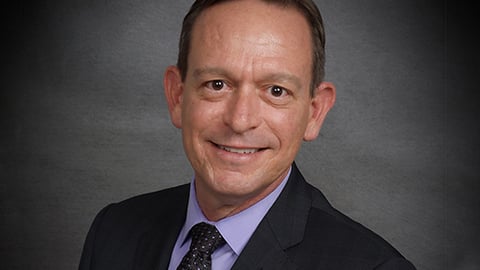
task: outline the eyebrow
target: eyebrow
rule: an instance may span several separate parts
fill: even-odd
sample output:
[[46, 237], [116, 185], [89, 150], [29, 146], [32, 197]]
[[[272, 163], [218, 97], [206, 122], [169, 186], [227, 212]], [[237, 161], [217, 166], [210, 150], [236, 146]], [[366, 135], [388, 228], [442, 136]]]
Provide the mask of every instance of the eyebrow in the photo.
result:
[[[288, 73], [282, 72], [278, 72], [276, 73], [272, 73], [265, 76], [261, 78], [261, 81], [284, 82], [291, 83], [295, 85], [299, 90], [302, 86], [301, 79], [296, 76]], [[193, 77], [197, 79], [205, 74], [210, 75], [216, 75], [221, 76], [232, 77], [228, 71], [222, 68], [212, 67], [206, 67], [204, 68], [198, 68], [193, 71]]]
[[285, 82], [294, 84], [299, 90], [302, 86], [301, 80], [296, 76], [288, 73], [284, 73], [280, 72], [281, 73], [275, 73], [271, 74], [265, 78], [267, 80], [277, 82]]
[[229, 73], [225, 70], [221, 68], [210, 67], [207, 67], [203, 68], [199, 68], [194, 70], [193, 73], [193, 77], [198, 78], [205, 74], [212, 75], [217, 75], [228, 76]]

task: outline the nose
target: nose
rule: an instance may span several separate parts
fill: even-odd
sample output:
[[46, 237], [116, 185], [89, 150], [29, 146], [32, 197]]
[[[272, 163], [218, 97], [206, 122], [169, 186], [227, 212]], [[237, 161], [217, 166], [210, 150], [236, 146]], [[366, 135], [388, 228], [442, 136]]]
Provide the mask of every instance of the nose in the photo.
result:
[[254, 129], [259, 126], [261, 121], [260, 108], [261, 105], [260, 98], [257, 94], [255, 88], [251, 88], [243, 87], [245, 88], [240, 88], [233, 92], [228, 103], [225, 111], [223, 117], [225, 124], [231, 128], [234, 132], [239, 134]]

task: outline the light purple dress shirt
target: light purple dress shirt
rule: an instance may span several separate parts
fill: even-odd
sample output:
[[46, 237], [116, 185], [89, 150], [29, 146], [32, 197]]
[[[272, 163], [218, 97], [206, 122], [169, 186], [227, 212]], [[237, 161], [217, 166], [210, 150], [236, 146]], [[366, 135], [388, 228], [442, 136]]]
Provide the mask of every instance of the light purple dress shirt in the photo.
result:
[[209, 221], [203, 214], [197, 202], [194, 184], [194, 180], [192, 180], [185, 224], [180, 232], [173, 250], [168, 270], [175, 270], [180, 263], [184, 255], [188, 252], [192, 240], [188, 237], [188, 233], [193, 226], [200, 222], [205, 222], [215, 225], [226, 241], [226, 244], [216, 250], [212, 255], [212, 270], [226, 270], [231, 268], [261, 221], [280, 194], [284, 187], [291, 172], [291, 167], [288, 173], [279, 186], [267, 196], [252, 206], [232, 216], [220, 220], [216, 222]]

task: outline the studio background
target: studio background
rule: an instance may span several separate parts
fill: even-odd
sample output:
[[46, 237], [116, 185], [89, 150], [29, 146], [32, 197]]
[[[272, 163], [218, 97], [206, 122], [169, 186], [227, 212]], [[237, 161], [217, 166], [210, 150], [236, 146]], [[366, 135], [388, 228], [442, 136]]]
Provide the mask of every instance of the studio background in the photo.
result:
[[[142, 1], [130, 0], [108, 1], [72, 1], [21, 2], [3, 11], [4, 33], [2, 52], [0, 180], [0, 269], [77, 269], [84, 239], [95, 214], [108, 203], [119, 201], [135, 195], [185, 183], [191, 180], [192, 172], [183, 152], [180, 132], [171, 125], [163, 92], [162, 80], [165, 67], [175, 63], [181, 22], [192, 1]], [[474, 8], [440, 1], [385, 1], [381, 0], [353, 1], [317, 0], [325, 21], [327, 37], [327, 79], [337, 85], [337, 103], [329, 115], [316, 141], [305, 144], [296, 161], [308, 181], [320, 188], [335, 207], [384, 237], [421, 270], [479, 269], [480, 263], [479, 207], [480, 203], [479, 165], [477, 90], [479, 55], [472, 53], [479, 47], [473, 34]]]

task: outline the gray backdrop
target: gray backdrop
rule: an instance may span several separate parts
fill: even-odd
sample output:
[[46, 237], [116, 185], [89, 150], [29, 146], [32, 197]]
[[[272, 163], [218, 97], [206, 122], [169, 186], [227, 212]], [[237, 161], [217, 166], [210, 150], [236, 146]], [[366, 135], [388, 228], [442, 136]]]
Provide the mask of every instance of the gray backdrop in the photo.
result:
[[[138, 194], [188, 182], [193, 174], [183, 154], [179, 132], [170, 123], [163, 94], [162, 78], [165, 67], [175, 62], [181, 21], [191, 1], [141, 1], [137, 0], [97, 1], [72, 1], [22, 2], [4, 10], [1, 105], [0, 222], [0, 269], [76, 269], [85, 235], [96, 213], [106, 204]], [[347, 1], [319, 0], [327, 30], [327, 78], [338, 86], [338, 99], [317, 140], [304, 146], [297, 159], [299, 166], [310, 182], [322, 189], [334, 206], [386, 238], [421, 269], [479, 269], [479, 173], [477, 169], [479, 156], [476, 102], [479, 56], [472, 52], [479, 47], [474, 41], [473, 15], [479, 14], [473, 8], [449, 5], [446, 1], [392, 0]]]

